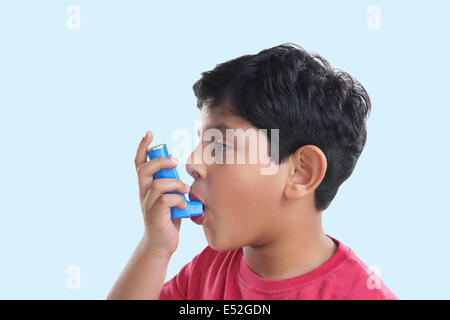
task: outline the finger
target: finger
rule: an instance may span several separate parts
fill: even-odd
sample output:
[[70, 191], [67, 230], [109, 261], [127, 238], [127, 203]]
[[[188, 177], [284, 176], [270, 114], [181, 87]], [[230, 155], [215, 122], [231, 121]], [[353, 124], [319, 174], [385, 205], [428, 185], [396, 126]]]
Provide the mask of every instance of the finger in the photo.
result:
[[155, 158], [141, 165], [137, 168], [138, 180], [139, 187], [140, 193], [141, 200], [145, 195], [147, 191], [153, 180], [153, 175], [157, 172], [163, 168], [173, 168], [177, 166], [177, 162], [175, 157], [163, 157], [159, 158]]
[[189, 187], [178, 179], [170, 178], [163, 178], [161, 179], [157, 179], [152, 182], [148, 190], [148, 195], [146, 201], [150, 202], [148, 203], [149, 207], [152, 207], [157, 200], [161, 195], [170, 191], [177, 191], [183, 194], [189, 192]]
[[174, 157], [162, 157], [160, 158], [156, 158], [149, 161], [141, 165], [137, 169], [138, 181], [141, 200], [145, 195], [149, 187], [153, 181], [153, 175], [160, 170], [164, 168], [172, 168], [176, 167], [178, 160]]
[[147, 149], [149, 145], [152, 141], [153, 139], [153, 135], [151, 131], [149, 129], [141, 140], [138, 147], [136, 155], [134, 160], [136, 169], [147, 161]]
[[143, 177], [152, 177], [155, 173], [164, 168], [174, 168], [178, 164], [178, 160], [177, 158], [172, 156], [173, 157], [161, 157], [157, 158], [147, 161], [139, 166], [138, 165], [137, 170], [138, 176]]
[[170, 218], [170, 208], [175, 206], [181, 209], [186, 208], [187, 204], [181, 195], [175, 194], [162, 194], [157, 200], [153, 206], [149, 210], [145, 211], [150, 214], [149, 221], [153, 221], [166, 218], [168, 213]]

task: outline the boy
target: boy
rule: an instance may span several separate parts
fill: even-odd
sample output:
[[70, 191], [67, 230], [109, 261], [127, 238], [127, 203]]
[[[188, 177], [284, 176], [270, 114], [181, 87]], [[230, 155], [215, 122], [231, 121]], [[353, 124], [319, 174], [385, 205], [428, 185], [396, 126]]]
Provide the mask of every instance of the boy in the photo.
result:
[[[202, 73], [202, 78], [193, 85], [201, 115], [201, 140], [187, 161], [186, 169], [195, 180], [191, 187], [175, 179], [153, 179], [152, 175], [162, 168], [176, 167], [176, 162], [167, 157], [147, 161], [147, 149], [154, 137], [149, 130], [140, 143], [135, 160], [139, 183], [141, 207], [144, 216], [145, 230], [141, 241], [107, 297], [111, 299], [398, 299], [374, 273], [344, 243], [322, 232], [321, 213], [329, 206], [339, 187], [351, 174], [366, 142], [366, 120], [371, 108], [370, 99], [362, 85], [346, 73], [332, 68], [326, 60], [316, 54], [311, 54], [294, 44], [288, 43], [250, 55], [246, 55], [218, 65], [213, 70]], [[177, 248], [181, 219], [171, 219], [169, 207], [186, 208], [186, 203], [179, 194], [164, 194], [173, 190], [189, 194], [189, 199], [203, 201], [204, 215], [190, 219], [202, 226], [209, 245], [165, 284], [164, 280], [170, 257]], [[256, 143], [262, 156], [256, 161], [236, 161], [235, 155], [247, 154]], [[246, 133], [261, 129], [269, 130], [268, 135], [260, 135], [248, 145], [241, 141], [250, 138]], [[205, 144], [212, 136], [216, 145], [213, 151]], [[213, 160], [226, 156], [227, 162], [204, 159], [212, 154]], [[277, 170], [263, 172], [269, 165]]]

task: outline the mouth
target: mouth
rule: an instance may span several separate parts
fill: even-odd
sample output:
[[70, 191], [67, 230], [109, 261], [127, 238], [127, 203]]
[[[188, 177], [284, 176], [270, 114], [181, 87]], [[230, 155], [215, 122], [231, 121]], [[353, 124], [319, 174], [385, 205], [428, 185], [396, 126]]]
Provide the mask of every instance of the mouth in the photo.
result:
[[191, 220], [195, 223], [201, 225], [203, 220], [204, 220], [207, 209], [207, 207], [203, 201], [199, 198], [192, 192], [189, 192], [189, 200], [192, 201], [198, 201], [202, 202], [203, 206], [203, 214], [200, 216], [190, 217]]

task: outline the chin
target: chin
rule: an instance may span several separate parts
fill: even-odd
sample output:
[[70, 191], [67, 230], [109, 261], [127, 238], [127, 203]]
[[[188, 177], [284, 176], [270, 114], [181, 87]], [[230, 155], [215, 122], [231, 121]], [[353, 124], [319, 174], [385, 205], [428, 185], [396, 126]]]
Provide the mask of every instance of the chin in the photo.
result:
[[217, 238], [211, 239], [208, 237], [207, 236], [207, 241], [209, 246], [216, 251], [227, 251], [237, 249], [243, 247], [241, 246], [240, 246], [235, 243], [231, 243], [230, 241], [224, 240], [221, 241]]

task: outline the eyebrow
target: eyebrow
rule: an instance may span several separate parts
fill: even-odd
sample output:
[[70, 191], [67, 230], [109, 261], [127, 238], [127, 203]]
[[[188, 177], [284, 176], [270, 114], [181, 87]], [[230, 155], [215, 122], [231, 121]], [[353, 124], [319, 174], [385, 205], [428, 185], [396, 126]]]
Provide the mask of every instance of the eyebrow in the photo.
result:
[[[235, 129], [230, 127], [226, 124], [224, 123], [220, 123], [218, 124], [209, 126], [205, 128], [205, 130], [212, 129], [217, 129], [223, 132], [225, 132], [226, 129]], [[197, 129], [197, 133], [200, 138], [200, 133], [199, 129]]]

